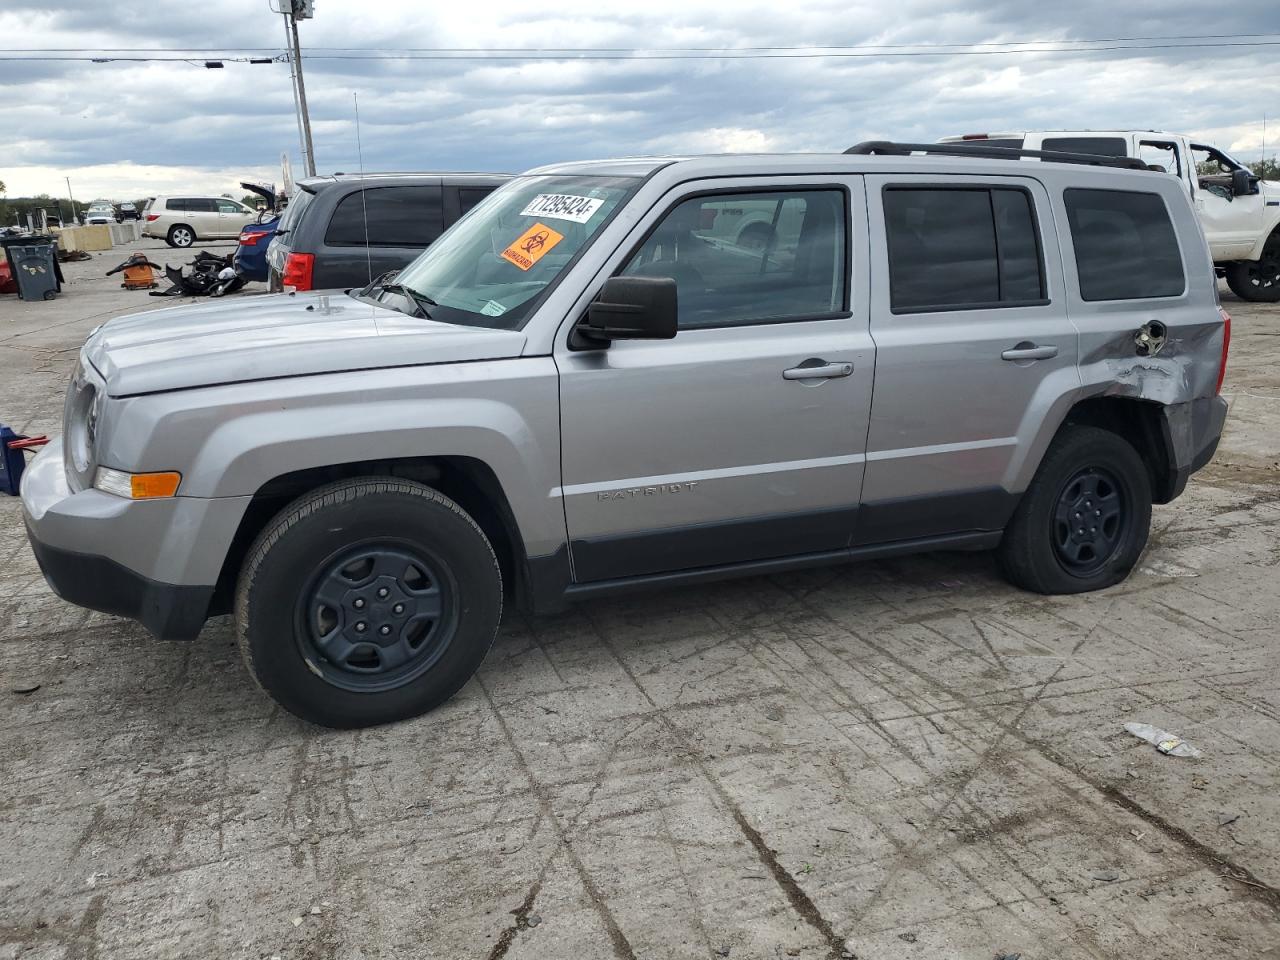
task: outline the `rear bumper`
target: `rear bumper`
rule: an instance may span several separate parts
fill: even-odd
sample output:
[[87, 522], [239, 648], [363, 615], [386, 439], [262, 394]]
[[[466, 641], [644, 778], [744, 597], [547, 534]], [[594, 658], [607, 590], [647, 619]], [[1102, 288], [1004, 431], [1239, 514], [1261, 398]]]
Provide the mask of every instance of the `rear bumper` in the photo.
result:
[[1186, 403], [1161, 406], [1164, 439], [1170, 458], [1171, 473], [1168, 500], [1172, 500], [1183, 492], [1191, 475], [1201, 469], [1211, 461], [1216, 451], [1225, 422], [1228, 405], [1222, 397], [1196, 399]]

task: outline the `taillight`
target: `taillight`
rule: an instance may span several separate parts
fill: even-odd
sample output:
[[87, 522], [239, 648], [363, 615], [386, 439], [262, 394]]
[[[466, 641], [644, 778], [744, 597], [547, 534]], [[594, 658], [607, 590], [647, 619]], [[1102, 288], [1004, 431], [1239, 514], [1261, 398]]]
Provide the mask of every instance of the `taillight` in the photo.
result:
[[238, 242], [241, 246], [255, 246], [264, 235], [260, 233], [244, 233], [239, 236]]
[[151, 214], [147, 214], [146, 219], [149, 223], [159, 219], [159, 215]]
[[312, 287], [312, 274], [315, 255], [307, 253], [289, 253], [286, 258], [282, 275], [282, 286], [291, 287], [298, 291], [309, 291]]
[[1231, 335], [1231, 317], [1225, 309], [1219, 306], [1219, 312], [1223, 321], [1223, 338], [1219, 371], [1215, 390], [1216, 394], [1220, 393], [1226, 371]]

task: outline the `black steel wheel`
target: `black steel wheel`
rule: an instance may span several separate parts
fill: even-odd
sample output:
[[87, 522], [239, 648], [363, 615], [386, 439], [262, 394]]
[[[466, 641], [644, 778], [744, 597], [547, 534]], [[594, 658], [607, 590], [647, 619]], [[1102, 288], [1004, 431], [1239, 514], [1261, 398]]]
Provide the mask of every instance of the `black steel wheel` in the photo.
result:
[[487, 538], [470, 516], [440, 492], [415, 482], [385, 477], [338, 482], [298, 499], [269, 522], [250, 549], [241, 571], [236, 594], [236, 627], [244, 659], [256, 681], [282, 706], [306, 720], [332, 727], [359, 727], [414, 717], [446, 701], [476, 672], [494, 639], [501, 614], [502, 584], [498, 563]]
[[374, 541], [358, 545], [318, 564], [315, 575], [299, 597], [297, 609], [298, 627], [295, 634], [305, 659], [331, 684], [345, 690], [378, 692], [405, 685], [432, 667], [446, 651], [456, 625], [456, 588], [445, 566], [416, 545], [394, 541]]
[[997, 555], [1003, 572], [1010, 581], [1025, 589], [1048, 594], [1085, 592], [1110, 586], [1123, 580], [1135, 566], [1148, 540], [1151, 514], [1151, 489], [1148, 471], [1137, 451], [1120, 435], [1096, 427], [1068, 424], [1058, 432], [1005, 530]]
[[1127, 517], [1121, 485], [1109, 471], [1102, 467], [1088, 466], [1076, 472], [1063, 486], [1059, 495], [1053, 520], [1053, 545], [1059, 561], [1065, 570], [1075, 576], [1087, 577], [1093, 575], [1109, 561], [1123, 540]]

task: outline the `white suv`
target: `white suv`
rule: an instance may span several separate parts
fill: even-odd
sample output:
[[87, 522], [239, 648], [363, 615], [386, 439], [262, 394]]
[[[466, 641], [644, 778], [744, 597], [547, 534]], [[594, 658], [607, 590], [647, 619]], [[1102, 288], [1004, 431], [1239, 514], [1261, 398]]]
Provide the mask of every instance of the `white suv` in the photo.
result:
[[1195, 142], [1183, 135], [1137, 130], [1133, 131], [1029, 131], [973, 134], [943, 138], [940, 142], [969, 144], [974, 147], [1007, 147], [1029, 150], [1057, 151], [1137, 158], [1180, 179], [1192, 200], [1219, 273], [1225, 277], [1232, 291], [1245, 300], [1280, 303], [1280, 183], [1261, 179], [1217, 147]]
[[185, 196], [181, 197], [156, 197], [148, 204], [144, 218], [142, 235], [165, 240], [173, 247], [189, 247], [198, 239], [235, 239], [245, 225], [256, 221], [257, 213], [238, 201], [225, 197]]

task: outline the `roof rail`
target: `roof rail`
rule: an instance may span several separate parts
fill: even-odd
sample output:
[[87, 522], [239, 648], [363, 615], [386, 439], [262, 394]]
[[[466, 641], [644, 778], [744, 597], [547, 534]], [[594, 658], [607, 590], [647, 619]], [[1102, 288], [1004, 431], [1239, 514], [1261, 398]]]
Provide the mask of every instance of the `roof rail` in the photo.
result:
[[1047, 161], [1116, 167], [1121, 169], [1150, 170], [1149, 166], [1140, 159], [1126, 156], [1122, 157], [1059, 151], [1042, 151], [1008, 147], [983, 146], [977, 141], [937, 144], [900, 143], [889, 141], [864, 141], [846, 150], [844, 154], [907, 156], [914, 152], [959, 156], [974, 156], [1016, 160], [1026, 156]]

